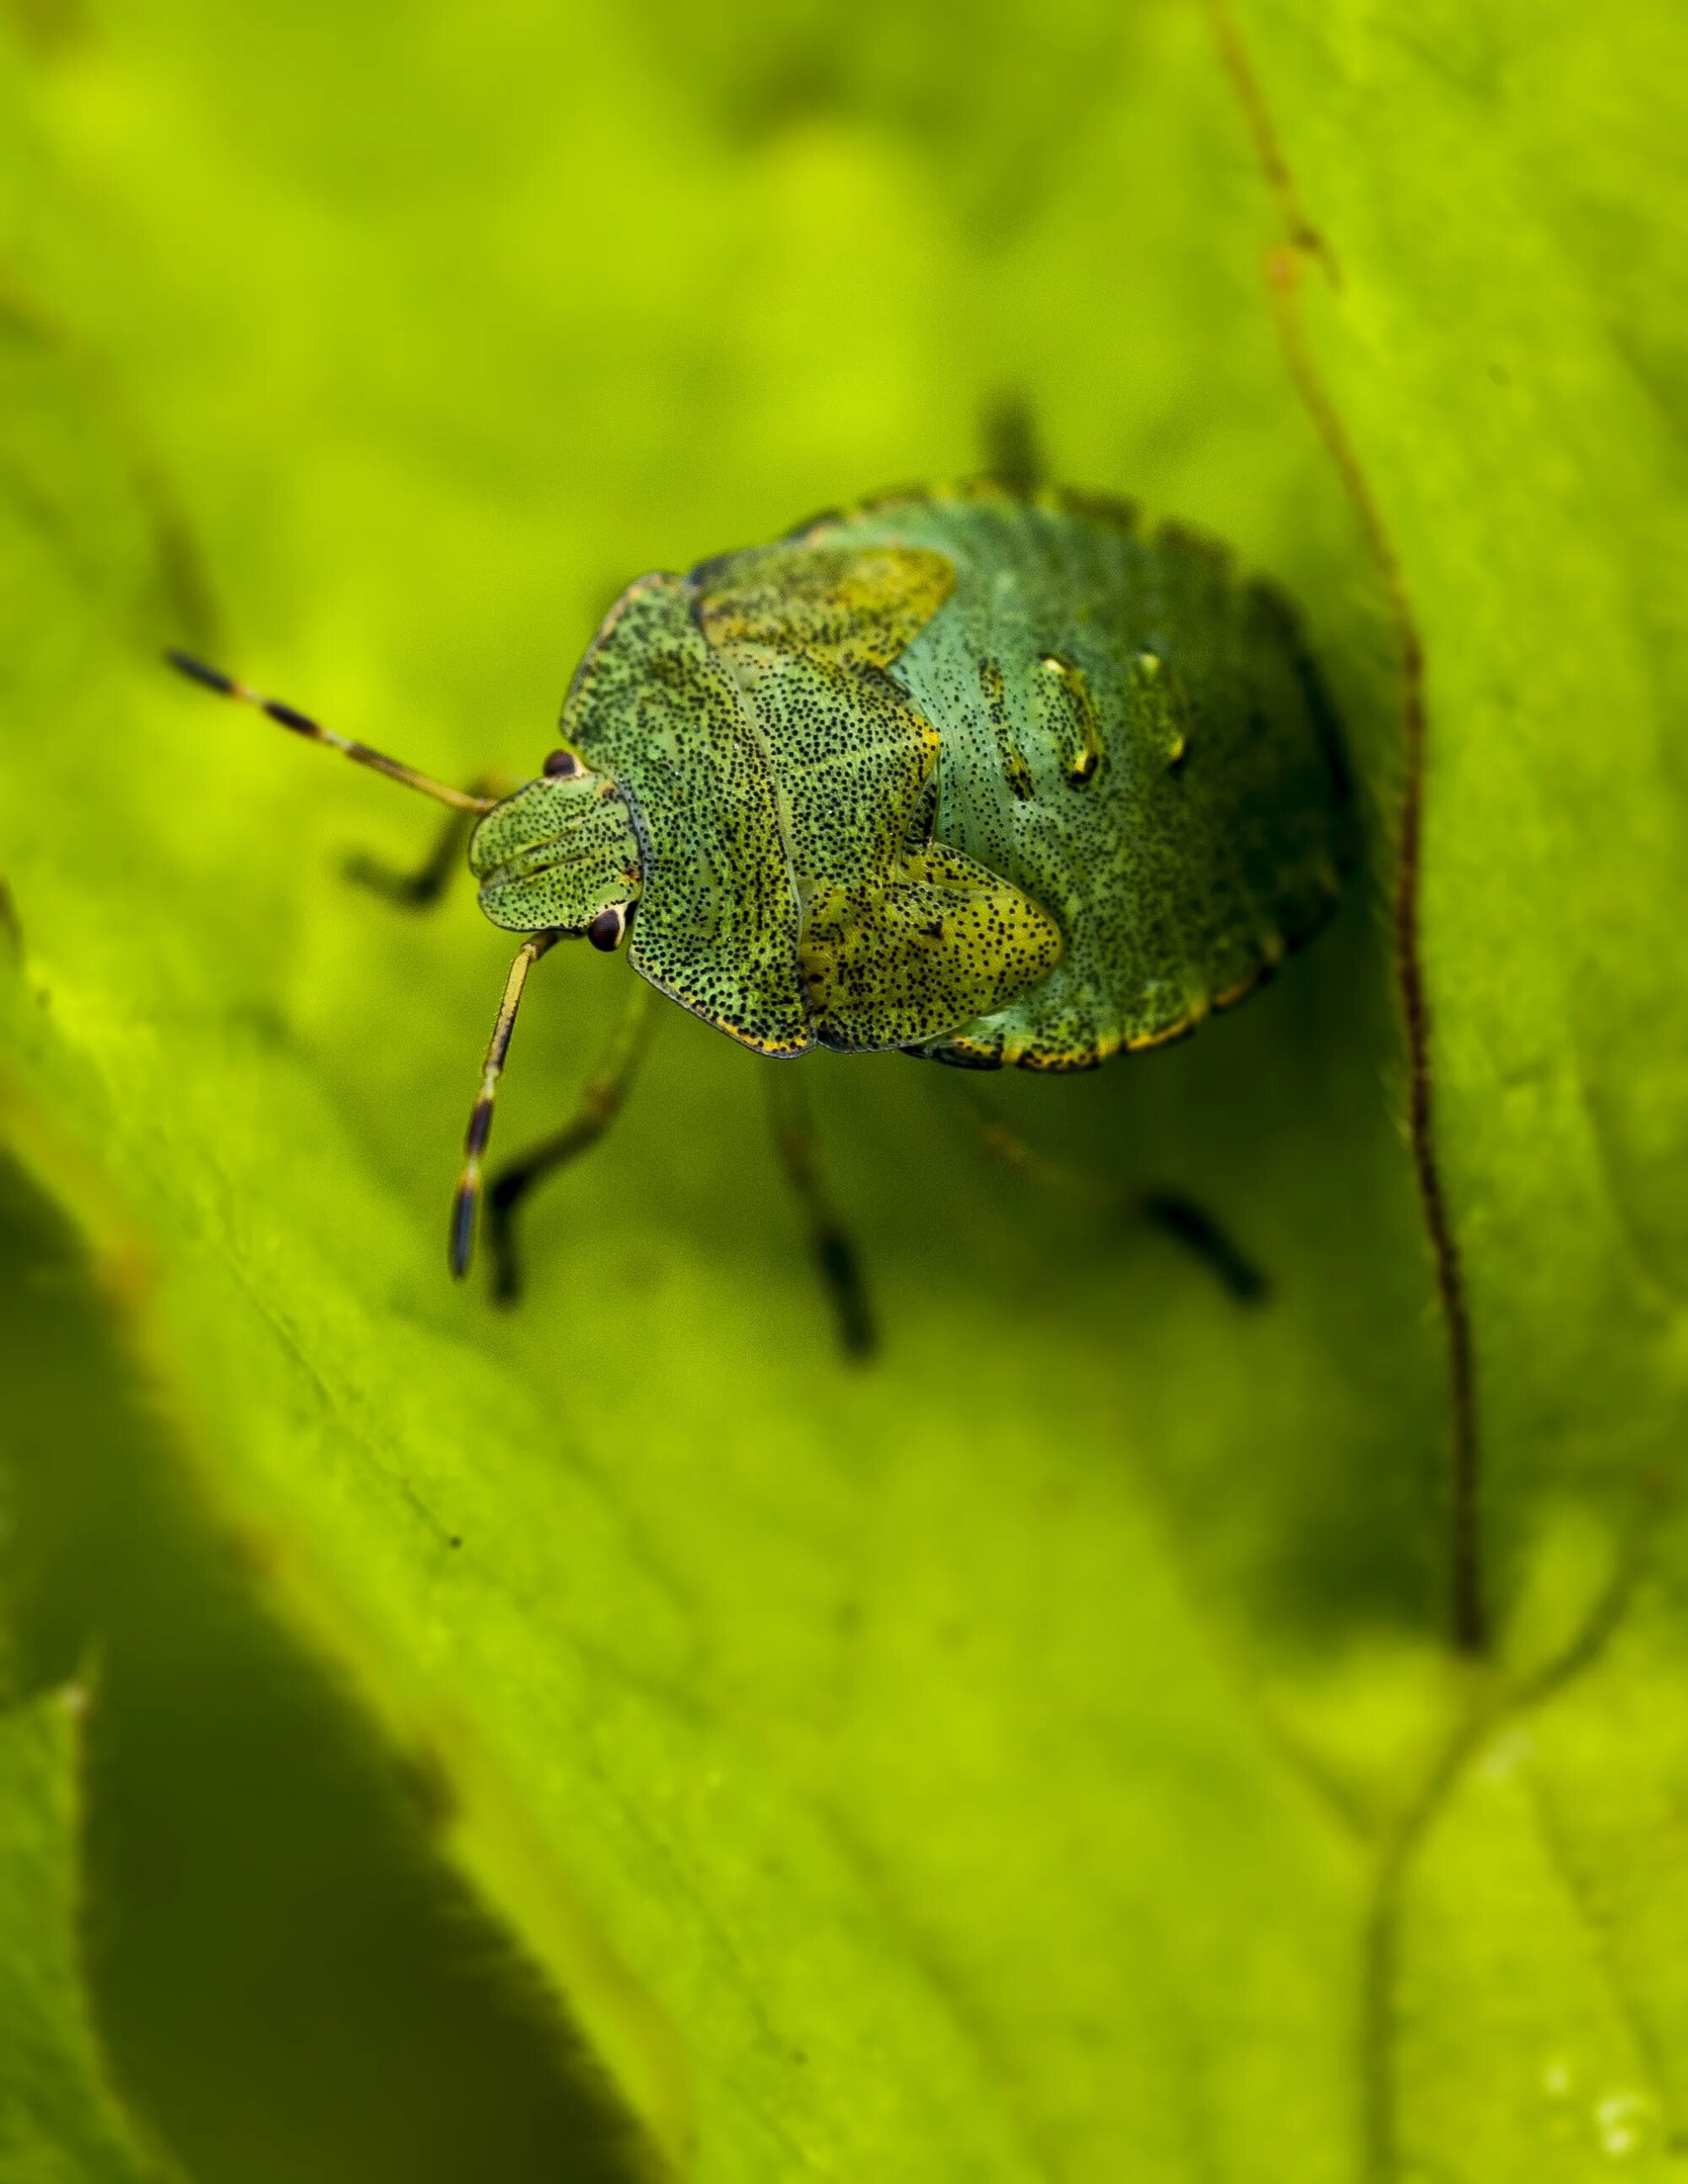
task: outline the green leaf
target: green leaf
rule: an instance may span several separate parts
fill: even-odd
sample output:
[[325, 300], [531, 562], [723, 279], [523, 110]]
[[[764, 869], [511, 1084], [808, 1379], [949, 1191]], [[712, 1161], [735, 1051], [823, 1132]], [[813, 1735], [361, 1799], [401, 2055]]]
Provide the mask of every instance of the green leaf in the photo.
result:
[[[990, 12], [960, 45], [942, 13], [648, 8], [217, 11], [155, 0], [144, 14], [9, 59], [1, 332], [0, 855], [19, 939], [0, 980], [7, 1136], [104, 1263], [149, 1266], [118, 1310], [203, 1507], [248, 1547], [248, 1585], [353, 1692], [368, 1734], [442, 1786], [440, 1840], [564, 2008], [666, 2165], [699, 2178], [1506, 2177], [1661, 2173], [1682, 2131], [1681, 1526], [1668, 1496], [1684, 1421], [1680, 773], [1683, 320], [1661, 256], [1684, 191], [1669, 96], [1688, 55], [1662, 6], [1611, 27], [1501, 0], [1407, 19], [1253, 0], [1232, 20], [1170, 5]], [[888, 1340], [870, 1372], [837, 1362], [796, 1217], [759, 1151], [757, 1064], [672, 1011], [626, 1119], [537, 1209], [530, 1298], [513, 1318], [443, 1279], [444, 1201], [508, 951], [465, 900], [416, 922], [343, 883], [348, 850], [414, 858], [428, 822], [386, 789], [161, 677], [159, 645], [213, 640], [237, 672], [441, 776], [528, 770], [597, 613], [628, 576], [760, 537], [875, 483], [963, 469], [1004, 391], [1024, 390], [1057, 471], [1212, 526], [1302, 597], [1345, 714], [1373, 846], [1345, 916], [1268, 994], [1182, 1048], [1073, 1081], [991, 1084], [996, 1111], [1115, 1190], [1193, 1194], [1269, 1269], [1270, 1303], [1245, 1313], [1165, 1240], [981, 1163], [961, 1087], [894, 1058], [811, 1064], [828, 1183], [861, 1240]], [[1410, 1152], [1386, 895], [1402, 772], [1396, 636], [1376, 560], [1276, 337], [1260, 261], [1299, 217], [1328, 245], [1292, 292], [1306, 358], [1393, 552], [1424, 660], [1427, 755], [1419, 935], [1429, 996], [1434, 1132], [1475, 1357], [1485, 1658], [1451, 1646], [1447, 1356]], [[623, 966], [560, 950], [536, 971], [498, 1124], [508, 1149], [562, 1120], [611, 1021]], [[1271, 126], [1300, 211], [1276, 203], [1218, 31]]]
[[70, 1687], [0, 1712], [0, 2174], [38, 2184], [136, 2184], [164, 2173], [137, 2142], [111, 2087], [90, 2015], [80, 1949], [79, 1724], [86, 1692]]
[[93, 1651], [99, 1691], [79, 1782], [88, 1980], [104, 2041], [156, 2134], [196, 2178], [238, 2177], [242, 2184], [359, 2184], [374, 2174], [446, 2184], [482, 2170], [516, 2176], [549, 2168], [564, 2148], [577, 2184], [622, 2184], [641, 2173], [635, 2134], [558, 2014], [440, 1856], [437, 1835], [451, 1791], [422, 1752], [393, 1752], [268, 1614], [248, 1580], [270, 1546], [220, 1535], [179, 1475], [171, 1441], [182, 1425], [134, 1352], [148, 1254], [137, 1237], [111, 1233], [90, 1259], [58, 1210], [6, 1165], [0, 1165], [0, 1321], [5, 1346], [6, 1574], [18, 1689], [49, 1691]]
[[1596, 2152], [1652, 2168], [1688, 2147], [1680, 1810], [1688, 1758], [1655, 1694], [1681, 1673], [1683, 1527], [1674, 1496], [1683, 1444], [1688, 1254], [1688, 1001], [1680, 974], [1685, 805], [1678, 739], [1688, 660], [1688, 605], [1668, 572], [1688, 554], [1688, 312], [1657, 273], [1688, 211], [1680, 92], [1688, 37], [1675, 11], [1640, 10], [1618, 40], [1572, 7], [1435, 8], [1398, 26], [1252, 0], [1242, 19], [1298, 194], [1340, 276], [1302, 283], [1318, 365], [1394, 549], [1425, 658], [1428, 737], [1421, 944], [1428, 969], [1438, 1158], [1461, 1247], [1477, 1367], [1483, 1551], [1518, 1712], [1464, 1741], [1422, 1819], [1378, 1930], [1379, 1970], [1400, 1982], [1377, 2006], [1376, 2152], [1436, 2175], [1584, 2176]]

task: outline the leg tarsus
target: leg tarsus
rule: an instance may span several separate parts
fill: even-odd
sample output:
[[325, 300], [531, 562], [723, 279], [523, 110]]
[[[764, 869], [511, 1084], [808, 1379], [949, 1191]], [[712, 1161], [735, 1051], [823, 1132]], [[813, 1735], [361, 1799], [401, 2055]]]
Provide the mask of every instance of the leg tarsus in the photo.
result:
[[814, 1240], [817, 1263], [833, 1303], [841, 1346], [849, 1358], [866, 1362], [877, 1349], [877, 1334], [858, 1252], [852, 1239], [841, 1228], [834, 1227], [816, 1230]]
[[1140, 1215], [1192, 1251], [1209, 1267], [1234, 1300], [1245, 1305], [1257, 1305], [1267, 1299], [1271, 1286], [1264, 1273], [1240, 1250], [1212, 1217], [1192, 1200], [1177, 1193], [1145, 1192], [1137, 1203]]
[[487, 1190], [485, 1242], [490, 1267], [490, 1294], [493, 1303], [508, 1310], [521, 1301], [524, 1284], [521, 1260], [515, 1240], [515, 1215], [527, 1187], [535, 1178], [521, 1166], [513, 1164], [492, 1178]]
[[[492, 1268], [491, 1292], [495, 1304], [509, 1308], [519, 1302], [525, 1285], [515, 1234], [516, 1215], [528, 1192], [539, 1182], [587, 1150], [608, 1127], [613, 1108], [597, 1119], [583, 1102], [582, 1112], [563, 1129], [511, 1161], [490, 1179], [487, 1189], [487, 1245]], [[598, 1086], [588, 1087], [587, 1103]]]
[[486, 1189], [486, 1242], [492, 1268], [491, 1290], [494, 1302], [507, 1308], [519, 1301], [524, 1284], [516, 1237], [516, 1216], [529, 1192], [540, 1182], [590, 1149], [606, 1131], [622, 1107], [642, 1061], [656, 997], [655, 989], [635, 974], [630, 979], [630, 992], [597, 1066], [584, 1089], [577, 1111], [560, 1130], [504, 1165], [488, 1180]]
[[1148, 1221], [1198, 1256], [1234, 1301], [1252, 1306], [1268, 1296], [1271, 1284], [1264, 1273], [1234, 1244], [1217, 1220], [1190, 1198], [1172, 1192], [1123, 1193], [1097, 1176], [1050, 1158], [1030, 1145], [968, 1086], [965, 1094], [978, 1120], [975, 1141], [994, 1158], [1047, 1188], [1112, 1212], [1132, 1221]]
[[815, 1160], [813, 1128], [805, 1089], [793, 1063], [781, 1061], [767, 1063], [764, 1075], [776, 1147], [805, 1220], [813, 1258], [831, 1301], [840, 1348], [851, 1362], [866, 1362], [878, 1349], [878, 1336], [860, 1255], [827, 1194]]

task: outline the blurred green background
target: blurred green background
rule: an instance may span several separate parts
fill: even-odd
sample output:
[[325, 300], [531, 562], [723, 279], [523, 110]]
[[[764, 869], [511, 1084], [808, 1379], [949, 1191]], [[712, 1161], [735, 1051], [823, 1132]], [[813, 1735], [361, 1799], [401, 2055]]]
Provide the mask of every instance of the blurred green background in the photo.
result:
[[[1466, 2181], [1675, 2176], [1688, 2157], [1688, 1543], [1675, 1487], [1688, 1407], [1688, 1006], [1684, 766], [1688, 25], [1660, 0], [1607, 23], [1563, 0], [996, 5], [638, 4], [9, 0], [0, 9], [0, 2180], [907, 2179]], [[986, 1163], [961, 1085], [894, 1056], [805, 1062], [830, 1184], [861, 1243], [886, 1340], [870, 1370], [844, 1365], [770, 1153], [756, 1061], [671, 1008], [623, 1123], [535, 1208], [530, 1297], [515, 1317], [443, 1277], [443, 1215], [506, 949], [464, 890], [418, 920], [343, 883], [349, 851], [414, 859], [432, 823], [411, 801], [168, 679], [158, 649], [184, 644], [446, 778], [534, 768], [575, 660], [616, 591], [882, 485], [969, 471], [1002, 404], [1023, 404], [1054, 472], [1206, 526], [1299, 597], [1348, 723], [1369, 853], [1338, 923], [1265, 994], [1183, 1046], [1072, 1081], [990, 1080], [982, 1095], [1052, 1159], [1201, 1199], [1270, 1274], [1270, 1302], [1245, 1312], [1167, 1240]], [[1305, 349], [1392, 546], [1424, 658], [1429, 730], [1421, 914], [1440, 1165], [1466, 1275], [1477, 1375], [1485, 1654], [1451, 1646], [1446, 1347], [1403, 1124], [1406, 1075], [1385, 913], [1403, 770], [1396, 636], [1375, 554], [1284, 356], [1262, 266], [1300, 219]], [[499, 1120], [507, 1149], [561, 1118], [614, 1016], [626, 966], [569, 950], [536, 978]]]

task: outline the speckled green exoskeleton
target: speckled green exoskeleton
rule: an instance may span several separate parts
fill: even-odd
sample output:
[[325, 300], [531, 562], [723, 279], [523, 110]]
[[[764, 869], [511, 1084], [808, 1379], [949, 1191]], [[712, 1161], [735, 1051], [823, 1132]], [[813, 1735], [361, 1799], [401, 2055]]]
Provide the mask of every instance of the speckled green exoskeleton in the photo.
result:
[[[478, 817], [468, 848], [484, 914], [526, 939], [511, 972], [471, 1118], [450, 1234], [454, 1271], [467, 1268], [493, 1100], [526, 970], [556, 940], [577, 934], [625, 952], [643, 985], [580, 1116], [555, 1139], [493, 1181], [492, 1209], [505, 1247], [513, 1207], [538, 1174], [582, 1149], [616, 1111], [640, 1048], [645, 998], [654, 988], [763, 1056], [889, 1049], [964, 1067], [1072, 1071], [1170, 1040], [1245, 994], [1323, 919], [1337, 892], [1348, 823], [1333, 718], [1291, 615], [1267, 588], [1235, 577], [1222, 549], [1179, 528], [1146, 528], [1125, 504], [1069, 491], [1017, 491], [988, 482], [884, 495], [813, 521], [778, 542], [636, 581], [616, 602], [576, 672], [542, 775], [500, 800], [435, 783], [178, 655], [186, 672]], [[833, 1283], [847, 1291], [846, 1336], [866, 1340], [859, 1285], [796, 1132], [788, 1144]]]

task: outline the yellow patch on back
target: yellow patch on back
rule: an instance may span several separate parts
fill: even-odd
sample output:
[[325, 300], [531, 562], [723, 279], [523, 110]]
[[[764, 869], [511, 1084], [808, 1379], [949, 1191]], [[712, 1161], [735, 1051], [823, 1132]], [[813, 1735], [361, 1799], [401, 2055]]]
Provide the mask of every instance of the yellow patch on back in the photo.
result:
[[741, 552], [699, 574], [697, 616], [704, 633], [712, 646], [748, 645], [812, 652], [846, 667], [883, 669], [890, 665], [949, 598], [955, 583], [955, 566], [946, 555], [929, 549], [888, 546], [851, 549], [788, 543]]

